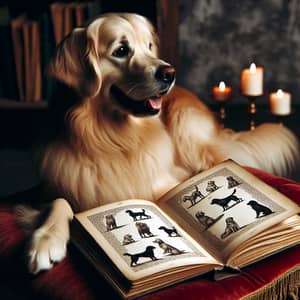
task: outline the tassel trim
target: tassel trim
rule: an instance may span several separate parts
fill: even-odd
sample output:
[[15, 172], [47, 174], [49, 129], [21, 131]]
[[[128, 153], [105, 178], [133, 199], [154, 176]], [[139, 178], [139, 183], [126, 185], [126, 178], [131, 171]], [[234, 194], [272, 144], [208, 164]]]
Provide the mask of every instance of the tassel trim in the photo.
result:
[[280, 300], [287, 300], [285, 299], [297, 300], [299, 299], [300, 277], [300, 266], [297, 267], [285, 273], [281, 276], [274, 280], [270, 283], [255, 291], [241, 298], [241, 300], [269, 300], [273, 299]]

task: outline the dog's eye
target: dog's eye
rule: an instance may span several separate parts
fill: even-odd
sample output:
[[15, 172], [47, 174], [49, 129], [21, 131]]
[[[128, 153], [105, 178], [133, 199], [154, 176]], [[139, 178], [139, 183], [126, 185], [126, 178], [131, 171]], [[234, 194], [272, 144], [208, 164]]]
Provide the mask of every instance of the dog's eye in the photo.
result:
[[129, 52], [130, 52], [130, 48], [126, 45], [124, 44], [122, 45], [111, 54], [115, 57], [116, 57], [120, 58], [128, 56]]
[[149, 50], [152, 51], [153, 44], [150, 42], [148, 48], [149, 46]]

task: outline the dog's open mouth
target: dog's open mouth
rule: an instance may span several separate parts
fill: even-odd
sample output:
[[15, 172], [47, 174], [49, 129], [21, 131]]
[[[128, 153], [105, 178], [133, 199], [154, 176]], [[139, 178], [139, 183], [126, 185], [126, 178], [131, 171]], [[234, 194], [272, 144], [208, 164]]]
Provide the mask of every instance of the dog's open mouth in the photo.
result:
[[160, 92], [155, 95], [145, 98], [147, 99], [136, 100], [131, 98], [127, 95], [119, 88], [117, 86], [113, 85], [111, 88], [111, 93], [113, 97], [123, 109], [124, 109], [135, 115], [154, 115], [156, 114], [160, 111], [162, 103], [162, 96], [167, 93], [168, 90], [161, 92]]

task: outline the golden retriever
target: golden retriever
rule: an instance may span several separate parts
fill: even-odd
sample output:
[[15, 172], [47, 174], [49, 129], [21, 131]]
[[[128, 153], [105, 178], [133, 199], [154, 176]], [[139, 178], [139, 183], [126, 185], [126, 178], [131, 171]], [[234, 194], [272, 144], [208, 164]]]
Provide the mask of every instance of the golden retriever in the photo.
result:
[[[231, 158], [243, 165], [251, 166], [284, 176], [294, 165], [298, 155], [298, 143], [296, 137], [284, 126], [272, 124], [265, 124], [252, 131], [236, 133], [230, 130], [222, 128], [217, 122], [213, 113], [193, 94], [175, 85], [175, 69], [168, 63], [158, 58], [158, 41], [153, 26], [142, 16], [124, 13], [103, 15], [89, 23], [86, 27], [73, 30], [58, 47], [49, 66], [49, 74], [56, 79], [73, 90], [76, 97], [69, 99], [63, 97], [55, 100], [63, 106], [67, 100], [70, 104], [65, 115], [63, 132], [48, 144], [43, 154], [41, 162], [41, 174], [58, 196], [54, 201], [48, 217], [42, 225], [33, 232], [29, 252], [30, 261], [29, 266], [31, 272], [35, 273], [52, 267], [54, 262], [62, 260], [66, 254], [66, 245], [69, 239], [69, 221], [73, 218], [73, 213], [118, 200], [130, 198], [142, 198], [154, 201], [168, 190], [189, 177], [227, 158]], [[23, 221], [27, 218], [25, 209], [19, 211], [19, 216]]]

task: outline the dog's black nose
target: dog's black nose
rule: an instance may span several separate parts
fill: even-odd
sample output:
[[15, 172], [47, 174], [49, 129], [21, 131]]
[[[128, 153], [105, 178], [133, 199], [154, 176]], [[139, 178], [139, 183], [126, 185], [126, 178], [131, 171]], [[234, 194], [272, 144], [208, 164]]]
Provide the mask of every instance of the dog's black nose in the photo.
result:
[[158, 67], [155, 74], [155, 78], [166, 83], [171, 83], [174, 81], [176, 72], [175, 70], [176, 69], [171, 66], [170, 66], [163, 65]]

